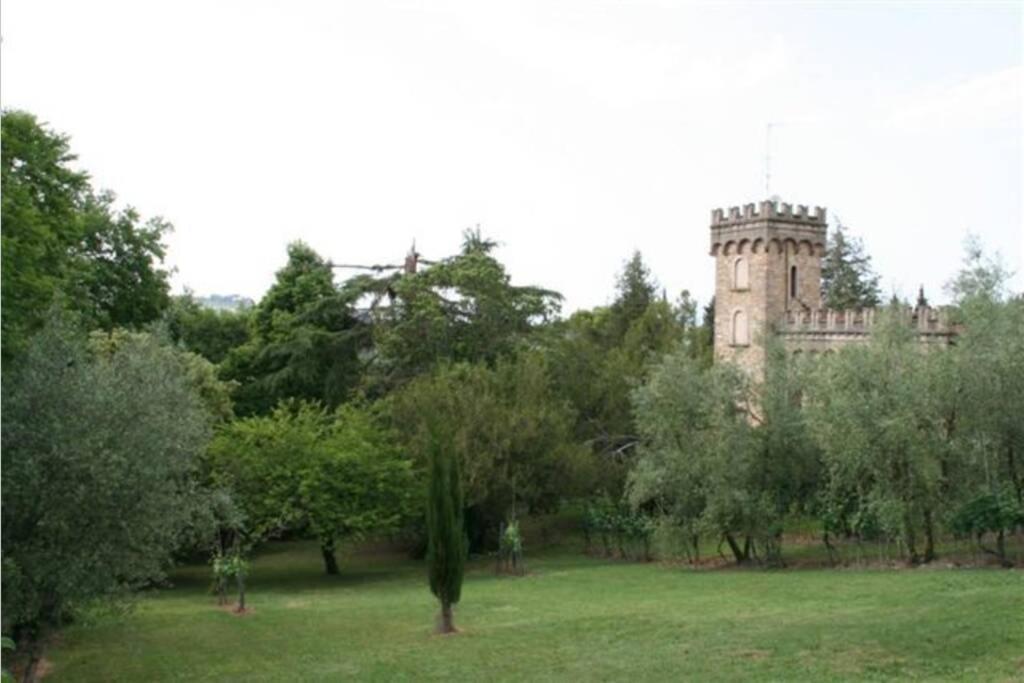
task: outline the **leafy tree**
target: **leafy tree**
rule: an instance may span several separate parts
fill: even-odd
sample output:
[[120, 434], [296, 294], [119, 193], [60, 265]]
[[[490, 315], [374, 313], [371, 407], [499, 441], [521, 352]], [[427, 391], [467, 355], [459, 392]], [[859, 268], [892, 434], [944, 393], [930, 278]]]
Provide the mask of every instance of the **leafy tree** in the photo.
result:
[[[212, 363], [197, 354], [171, 347], [166, 349], [168, 354], [176, 360], [188, 385], [200, 400], [208, 413], [215, 421], [228, 421], [234, 417], [231, 395], [234, 384], [220, 380]], [[166, 344], [166, 340], [147, 332], [136, 332], [118, 328], [107, 332], [97, 330], [88, 335], [87, 344], [90, 352], [100, 357], [111, 358], [119, 351], [134, 344]]]
[[255, 539], [267, 538], [286, 530], [308, 533], [319, 541], [327, 574], [338, 574], [335, 552], [337, 542], [361, 539], [368, 533], [396, 528], [408, 514], [411, 480], [410, 463], [398, 454], [389, 435], [379, 427], [373, 416], [364, 409], [348, 405], [331, 412], [302, 402], [281, 404], [271, 415], [238, 420], [222, 427], [209, 448], [209, 467], [213, 483], [231, 491], [246, 516], [248, 534]]
[[778, 343], [769, 340], [765, 379], [755, 386], [739, 368], [724, 363], [710, 367], [683, 348], [667, 355], [653, 369], [648, 381], [634, 390], [632, 396], [641, 442], [637, 462], [628, 479], [627, 496], [634, 508], [655, 512], [681, 531], [688, 544], [688, 554], [697, 558], [701, 533], [721, 537], [739, 564], [756, 559], [774, 565], [781, 564], [782, 521], [787, 512], [813, 502], [818, 478], [818, 455], [807, 431], [799, 404], [802, 374]]
[[160, 317], [169, 304], [169, 272], [157, 266], [165, 257], [164, 239], [173, 228], [171, 224], [159, 218], [154, 218], [141, 225], [138, 213], [131, 206], [118, 212], [114, 207], [115, 195], [109, 191], [85, 195], [79, 211], [82, 232], [72, 287], [81, 291], [77, 298], [81, 303], [78, 308], [94, 326], [109, 329], [116, 327], [139, 327]]
[[242, 614], [247, 610], [246, 603], [246, 586], [245, 581], [250, 572], [251, 566], [239, 550], [234, 549], [227, 555], [216, 554], [213, 559], [213, 571], [222, 600], [221, 604], [224, 604], [223, 597], [226, 584], [233, 579], [237, 585], [238, 595], [238, 601], [235, 611]]
[[[934, 556], [936, 513], [941, 505], [945, 464], [949, 455], [949, 441], [943, 422], [949, 397], [936, 364], [944, 360], [941, 353], [923, 353], [914, 341], [904, 308], [890, 308], [867, 345], [845, 348], [811, 373], [804, 401], [809, 427], [821, 449], [828, 485], [823, 493], [828, 521], [837, 524], [837, 529], [864, 538], [877, 533], [900, 541], [910, 563], [932, 560]], [[923, 531], [926, 541], [922, 554], [920, 540]]]
[[253, 335], [248, 342], [231, 350], [222, 363], [222, 375], [240, 384], [234, 398], [240, 415], [268, 414], [281, 400], [294, 399], [319, 402], [329, 407], [335, 407], [351, 398], [359, 381], [362, 367], [359, 355], [369, 342], [369, 330], [356, 317], [353, 305], [356, 297], [352, 292], [340, 293], [334, 287], [330, 265], [305, 244], [297, 242], [288, 246], [288, 263], [277, 273], [275, 282], [253, 312]]
[[216, 364], [221, 363], [231, 350], [241, 346], [249, 341], [252, 311], [248, 309], [235, 310], [215, 310], [202, 306], [189, 291], [183, 295], [173, 297], [165, 313], [162, 321], [172, 341]]
[[5, 374], [3, 386], [4, 417], [2, 427], [3, 628], [30, 650], [30, 670], [38, 659], [41, 637], [81, 607], [98, 600], [117, 597], [160, 578], [187, 525], [195, 498], [194, 461], [209, 439], [209, 419], [172, 352], [146, 337], [133, 338], [109, 354], [88, 354], [83, 338], [61, 320], [53, 320], [34, 337], [20, 364]]
[[954, 520], [954, 529], [976, 535], [991, 532], [997, 535], [997, 554], [1005, 562], [1005, 549], [1000, 539], [1012, 525], [1014, 505], [1024, 508], [1024, 429], [1019, 416], [1024, 410], [1024, 297], [1011, 295], [1007, 288], [1009, 274], [999, 259], [987, 257], [976, 238], [969, 238], [963, 267], [947, 287], [954, 298], [953, 314], [962, 327], [954, 347], [947, 352], [945, 373], [955, 399], [944, 417], [944, 428], [955, 443], [958, 456], [948, 472], [958, 490], [948, 492], [948, 499], [957, 500], [961, 506]]
[[630, 502], [636, 507], [646, 507], [668, 517], [694, 537], [704, 531], [723, 538], [738, 564], [753, 560], [756, 541], [771, 542], [777, 537], [777, 512], [765, 488], [763, 454], [757, 435], [748, 418], [750, 395], [746, 377], [740, 370], [722, 363], [705, 370], [699, 361], [681, 350], [666, 356], [654, 369], [648, 381], [633, 392], [638, 429], [643, 439], [635, 468], [631, 471], [627, 491]]
[[871, 265], [871, 258], [866, 253], [861, 239], [849, 236], [844, 225], [837, 224], [836, 229], [830, 234], [825, 256], [822, 261], [821, 274], [821, 292], [824, 305], [829, 308], [842, 309], [870, 308], [880, 305], [879, 277], [875, 274]]
[[[952, 529], [962, 535], [968, 535], [976, 538], [981, 549], [996, 556], [1004, 567], [1008, 568], [1014, 566], [1007, 556], [1005, 540], [1007, 534], [1019, 526], [1024, 525], [1024, 506], [1008, 488], [994, 493], [985, 493], [971, 499], [957, 510], [951, 521]], [[996, 537], [996, 546], [994, 550], [983, 546], [982, 539], [988, 533], [993, 533]]]
[[769, 338], [766, 342], [765, 380], [753, 387], [751, 418], [755, 425], [757, 456], [753, 471], [752, 488], [760, 493], [762, 503], [768, 511], [766, 534], [761, 538], [765, 560], [771, 564], [781, 564], [782, 519], [791, 511], [814, 511], [821, 476], [820, 455], [806, 424], [806, 417], [800, 405], [807, 373], [786, 351], [778, 339]]
[[8, 360], [14, 352], [22, 348], [27, 335], [39, 328], [56, 292], [64, 287], [74, 264], [76, 250], [81, 238], [81, 225], [77, 218], [81, 197], [88, 187], [88, 175], [70, 168], [76, 157], [70, 151], [67, 137], [48, 130], [27, 112], [4, 110], [1, 117], [0, 148], [0, 203], [2, 207], [2, 328], [4, 359]]
[[475, 548], [481, 548], [497, 540], [498, 523], [519, 512], [552, 510], [562, 497], [583, 488], [589, 477], [584, 449], [573, 441], [573, 416], [571, 409], [551, 393], [547, 364], [539, 354], [525, 354], [513, 359], [501, 359], [493, 369], [480, 365], [460, 364], [440, 367], [432, 374], [414, 380], [390, 398], [391, 421], [403, 439], [407, 451], [426, 470], [436, 439], [448, 439], [440, 445], [459, 459], [467, 507], [470, 538]]
[[9, 360], [23, 348], [25, 337], [40, 326], [46, 312], [54, 302], [75, 311], [88, 325], [108, 329], [117, 326], [138, 327], [157, 318], [168, 303], [168, 272], [160, 267], [165, 251], [163, 240], [171, 225], [156, 217], [143, 225], [134, 209], [114, 210], [114, 195], [109, 192], [93, 193], [87, 175], [69, 168], [76, 156], [71, 154], [67, 138], [47, 130], [29, 113], [5, 110], [2, 116], [2, 185], [3, 319], [4, 359]]
[[431, 439], [432, 444], [429, 460], [429, 473], [426, 512], [428, 547], [427, 556], [429, 583], [432, 592], [441, 604], [441, 617], [439, 627], [441, 633], [455, 633], [452, 609], [460, 600], [467, 549], [467, 541], [463, 516], [464, 504], [462, 492], [462, 477], [459, 471], [459, 457], [444, 448], [445, 439]]

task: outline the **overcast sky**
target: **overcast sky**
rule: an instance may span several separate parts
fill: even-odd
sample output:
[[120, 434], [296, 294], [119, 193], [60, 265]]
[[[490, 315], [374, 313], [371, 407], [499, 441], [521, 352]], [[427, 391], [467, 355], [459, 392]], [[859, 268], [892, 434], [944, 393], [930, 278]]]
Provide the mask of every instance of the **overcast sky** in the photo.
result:
[[710, 210], [765, 198], [765, 126], [771, 121], [771, 188], [785, 201], [825, 206], [863, 238], [887, 289], [912, 297], [923, 283], [933, 301], [942, 301], [941, 286], [958, 267], [964, 236], [972, 230], [1016, 272], [1015, 288], [1024, 284], [1022, 4], [686, 4], [670, 2], [286, 2], [111, 2], [2, 0], [2, 106], [29, 110], [65, 134], [98, 187], [111, 188], [146, 215], [162, 215], [177, 226], [169, 241], [175, 288], [260, 298], [285, 260], [285, 244], [302, 238], [327, 258], [354, 263], [398, 262], [414, 239], [427, 258], [455, 252], [463, 229], [476, 225], [503, 245], [499, 253], [517, 283], [546, 285], [566, 295], [566, 311], [608, 303], [621, 262], [639, 248], [670, 296], [687, 287], [704, 303], [713, 291], [708, 229]]

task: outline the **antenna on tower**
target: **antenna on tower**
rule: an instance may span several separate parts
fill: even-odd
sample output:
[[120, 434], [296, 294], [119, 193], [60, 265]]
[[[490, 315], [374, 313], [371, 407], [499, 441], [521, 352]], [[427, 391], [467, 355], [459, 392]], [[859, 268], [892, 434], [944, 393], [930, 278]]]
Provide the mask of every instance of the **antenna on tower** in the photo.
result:
[[772, 127], [779, 124], [772, 122], [766, 123], [765, 148], [765, 159], [764, 163], [765, 173], [765, 197], [770, 199], [771, 195], [771, 137]]

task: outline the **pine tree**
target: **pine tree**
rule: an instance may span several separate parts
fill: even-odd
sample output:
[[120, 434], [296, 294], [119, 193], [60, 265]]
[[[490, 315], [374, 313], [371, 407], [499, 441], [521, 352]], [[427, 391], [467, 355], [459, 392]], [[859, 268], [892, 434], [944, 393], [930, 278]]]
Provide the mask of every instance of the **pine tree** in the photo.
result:
[[452, 606], [460, 601], [467, 547], [467, 540], [463, 514], [464, 504], [461, 478], [457, 458], [449, 451], [442, 448], [438, 439], [434, 439], [430, 459], [430, 472], [426, 516], [428, 536], [428, 550], [427, 555], [430, 589], [441, 603], [441, 621], [438, 632], [451, 633], [456, 631], [453, 623]]
[[870, 256], [866, 254], [862, 240], [848, 235], [844, 226], [839, 224], [830, 237], [826, 255], [822, 263], [821, 280], [822, 299], [826, 307], [836, 309], [871, 308], [880, 304], [879, 276], [874, 273]]
[[611, 307], [613, 335], [616, 341], [621, 340], [632, 323], [643, 315], [651, 303], [657, 300], [658, 284], [643, 260], [641, 253], [637, 250], [624, 265], [616, 284], [616, 298]]

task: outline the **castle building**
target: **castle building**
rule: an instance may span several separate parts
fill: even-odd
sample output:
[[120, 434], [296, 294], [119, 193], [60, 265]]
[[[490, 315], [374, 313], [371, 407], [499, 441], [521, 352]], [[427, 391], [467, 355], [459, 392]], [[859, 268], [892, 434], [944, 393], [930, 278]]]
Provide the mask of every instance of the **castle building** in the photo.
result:
[[[714, 339], [715, 359], [735, 363], [754, 376], [762, 375], [765, 359], [764, 339], [776, 334], [790, 353], [826, 353], [847, 344], [866, 341], [870, 337], [877, 313], [876, 309], [838, 310], [823, 308], [821, 294], [821, 265], [827, 242], [826, 208], [816, 207], [812, 215], [806, 207], [768, 201], [711, 212], [711, 255], [716, 259]], [[954, 334], [941, 310], [923, 306], [906, 312], [907, 324], [914, 326], [919, 342], [926, 344], [948, 344]]]

